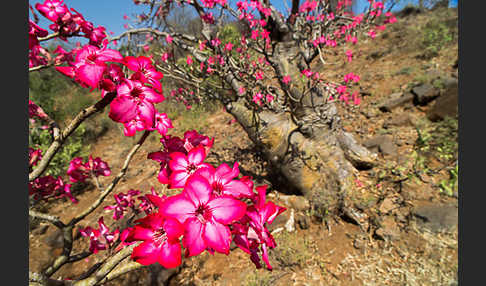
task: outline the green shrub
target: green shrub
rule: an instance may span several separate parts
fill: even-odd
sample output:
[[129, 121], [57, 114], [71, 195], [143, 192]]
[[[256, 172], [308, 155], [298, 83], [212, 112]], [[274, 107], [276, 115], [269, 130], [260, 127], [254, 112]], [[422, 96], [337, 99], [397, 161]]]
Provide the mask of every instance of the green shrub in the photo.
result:
[[431, 58], [438, 55], [438, 53], [442, 47], [454, 40], [454, 31], [445, 24], [442, 19], [434, 18], [428, 22], [427, 22], [421, 33], [421, 44], [424, 51], [424, 57]]

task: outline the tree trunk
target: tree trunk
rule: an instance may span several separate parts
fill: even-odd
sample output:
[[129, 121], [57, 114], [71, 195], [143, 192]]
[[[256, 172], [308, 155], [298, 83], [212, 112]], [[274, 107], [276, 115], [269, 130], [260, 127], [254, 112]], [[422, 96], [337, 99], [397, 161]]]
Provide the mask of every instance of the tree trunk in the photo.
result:
[[[290, 185], [300, 191], [310, 202], [315, 215], [322, 218], [326, 213], [339, 214], [347, 207], [346, 193], [354, 186], [354, 176], [358, 169], [372, 168], [377, 156], [357, 143], [351, 135], [343, 130], [335, 103], [326, 101], [327, 95], [325, 90], [319, 87], [312, 90], [293, 104], [291, 112], [277, 111], [270, 111], [256, 112], [247, 107], [242, 99], [227, 105], [227, 109], [243, 127], [251, 139], [261, 150], [273, 167], [280, 171]], [[296, 65], [290, 64], [290, 60], [295, 54], [293, 47], [298, 47], [293, 43], [281, 43], [282, 47], [278, 51], [275, 57], [278, 61], [283, 74], [293, 74], [297, 69]], [[299, 96], [298, 90], [293, 90], [294, 96]]]

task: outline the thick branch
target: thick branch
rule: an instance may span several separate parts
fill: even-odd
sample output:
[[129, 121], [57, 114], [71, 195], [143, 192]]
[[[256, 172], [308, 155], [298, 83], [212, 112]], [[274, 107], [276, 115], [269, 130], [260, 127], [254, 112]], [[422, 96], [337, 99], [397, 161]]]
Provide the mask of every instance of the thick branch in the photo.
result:
[[59, 136], [55, 137], [53, 142], [49, 147], [36, 168], [29, 174], [29, 181], [33, 181], [37, 178], [43, 173], [54, 156], [61, 147], [64, 142], [81, 123], [93, 114], [102, 110], [116, 97], [116, 93], [108, 93], [99, 101], [93, 105], [83, 110], [71, 121], [69, 125], [60, 132]]

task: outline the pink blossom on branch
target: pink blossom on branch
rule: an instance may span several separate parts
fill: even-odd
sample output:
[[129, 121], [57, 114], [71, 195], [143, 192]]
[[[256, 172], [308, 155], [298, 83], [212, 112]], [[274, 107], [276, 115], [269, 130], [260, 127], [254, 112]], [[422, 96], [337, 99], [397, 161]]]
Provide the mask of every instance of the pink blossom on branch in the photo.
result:
[[207, 179], [199, 175], [195, 174], [189, 178], [185, 187], [182, 193], [174, 196], [168, 197], [159, 208], [160, 212], [165, 216], [174, 218], [184, 224], [184, 236], [182, 241], [184, 248], [186, 248], [185, 256], [194, 256], [199, 254], [206, 250], [212, 253], [216, 251], [221, 253], [228, 254], [231, 240], [231, 235], [229, 227], [227, 225], [243, 217], [246, 209], [246, 204], [229, 196], [224, 195], [219, 197], [212, 196], [212, 188]]
[[143, 265], [149, 265], [157, 262], [166, 268], [175, 268], [181, 264], [181, 248], [179, 238], [183, 233], [184, 229], [181, 223], [175, 219], [163, 216], [159, 212], [150, 214], [143, 218], [136, 221], [138, 224], [131, 228], [126, 238], [126, 242], [143, 241], [140, 245], [136, 246], [133, 251], [131, 256], [133, 260]]

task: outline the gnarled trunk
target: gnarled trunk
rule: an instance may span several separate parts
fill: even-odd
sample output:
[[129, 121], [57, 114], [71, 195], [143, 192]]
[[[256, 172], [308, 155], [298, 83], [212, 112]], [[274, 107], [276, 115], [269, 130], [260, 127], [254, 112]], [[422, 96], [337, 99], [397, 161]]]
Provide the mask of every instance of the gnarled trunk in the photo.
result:
[[[310, 202], [315, 214], [322, 217], [327, 213], [337, 214], [347, 206], [346, 193], [353, 187], [354, 175], [358, 169], [364, 169], [373, 167], [376, 156], [357, 143], [352, 135], [343, 130], [335, 103], [327, 101], [328, 96], [324, 88], [316, 87], [302, 97], [301, 93], [296, 90], [292, 90], [294, 100], [291, 112], [266, 110], [260, 112], [256, 112], [246, 106], [243, 99], [227, 104], [226, 108], [243, 127], [252, 141], [259, 146], [272, 166], [280, 172], [292, 186], [300, 191]], [[290, 59], [296, 54], [284, 47], [279, 55], [275, 55], [279, 62], [279, 70], [284, 74], [290, 74], [298, 67], [290, 64]], [[288, 44], [288, 48], [297, 45]]]

